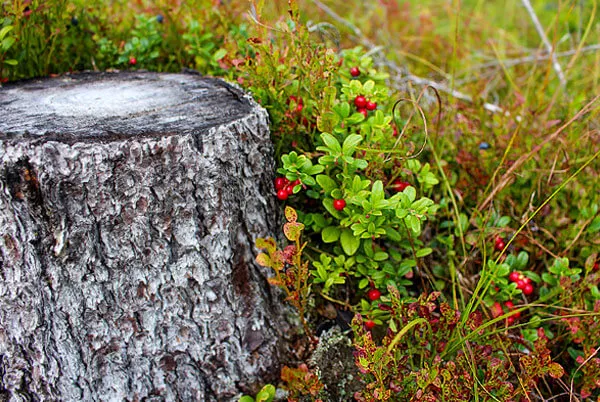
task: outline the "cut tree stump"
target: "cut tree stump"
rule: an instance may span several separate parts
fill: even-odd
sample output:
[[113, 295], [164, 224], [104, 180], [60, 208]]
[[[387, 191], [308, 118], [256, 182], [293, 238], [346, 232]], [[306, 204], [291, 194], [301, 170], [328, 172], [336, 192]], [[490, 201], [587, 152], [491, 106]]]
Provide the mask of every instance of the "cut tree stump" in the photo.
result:
[[0, 401], [194, 401], [231, 400], [278, 368], [278, 342], [282, 310], [254, 259], [254, 239], [276, 232], [271, 180], [274, 166], [266, 111], [240, 90], [220, 80], [190, 74], [132, 73], [88, 73], [12, 84], [0, 89]]

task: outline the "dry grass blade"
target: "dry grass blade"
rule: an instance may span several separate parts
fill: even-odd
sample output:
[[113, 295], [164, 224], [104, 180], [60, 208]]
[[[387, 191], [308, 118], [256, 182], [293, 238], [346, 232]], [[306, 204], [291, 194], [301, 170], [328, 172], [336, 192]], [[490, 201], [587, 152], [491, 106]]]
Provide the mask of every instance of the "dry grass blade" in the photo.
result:
[[553, 67], [558, 76], [562, 86], [566, 86], [567, 82], [565, 76], [559, 63], [553, 48], [529, 0], [520, 0], [528, 12], [533, 23], [543, 43], [551, 57], [552, 61]]
[[537, 145], [528, 153], [520, 156], [501, 178], [499, 184], [495, 186], [489, 195], [482, 203], [478, 205], [477, 210], [481, 211], [487, 207], [487, 206], [504, 187], [512, 180], [512, 175], [518, 168], [535, 154], [539, 152], [545, 145], [554, 140], [568, 127], [582, 116], [590, 111], [593, 105], [600, 99], [600, 95], [598, 95], [585, 105], [576, 115]]

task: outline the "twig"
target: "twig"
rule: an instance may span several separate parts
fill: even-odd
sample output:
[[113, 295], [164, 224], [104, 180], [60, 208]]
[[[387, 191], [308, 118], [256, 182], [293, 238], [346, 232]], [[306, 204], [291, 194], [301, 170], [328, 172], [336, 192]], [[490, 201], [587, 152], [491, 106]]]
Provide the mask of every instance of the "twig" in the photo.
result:
[[[413, 75], [401, 68], [395, 63], [384, 57], [383, 63], [389, 68], [397, 73], [402, 77], [399, 81], [409, 81], [417, 85], [430, 86], [453, 97], [470, 103], [474, 102], [473, 98], [468, 95], [449, 87], [442, 83]], [[343, 18], [330, 8], [318, 0], [312, 0], [313, 3], [332, 18], [345, 26], [351, 31], [360, 43], [362, 45], [368, 48], [370, 53], [382, 53], [383, 47], [379, 46], [368, 40], [358, 27]], [[488, 103], [484, 103], [484, 108], [489, 111], [499, 113], [505, 112], [500, 106]]]
[[558, 76], [562, 86], [565, 87], [567, 83], [564, 74], [560, 65], [557, 58], [553, 48], [546, 35], [545, 32], [538, 19], [529, 0], [520, 0], [528, 12], [533, 23], [539, 35], [547, 50], [551, 57], [553, 67]]
[[[529, 56], [503, 60], [497, 60], [473, 66], [464, 71], [469, 71], [485, 69], [492, 67], [495, 67], [501, 64], [506, 67], [510, 67], [527, 63], [547, 60], [552, 57], [552, 54], [544, 54], [540, 55]], [[578, 52], [581, 53], [600, 51], [600, 44], [596, 44], [583, 47]], [[553, 56], [559, 57], [567, 57], [578, 53], [577, 49], [556, 53]]]

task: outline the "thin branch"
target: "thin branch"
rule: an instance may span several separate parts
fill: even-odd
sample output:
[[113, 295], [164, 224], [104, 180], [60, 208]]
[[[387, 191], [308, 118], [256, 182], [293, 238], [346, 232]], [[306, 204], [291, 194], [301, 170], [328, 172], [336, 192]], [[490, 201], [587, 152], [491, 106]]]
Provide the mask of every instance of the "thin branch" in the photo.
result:
[[[394, 71], [402, 77], [399, 81], [408, 81], [414, 84], [424, 86], [430, 86], [453, 97], [470, 103], [474, 102], [473, 97], [451, 88], [444, 84], [414, 75], [406, 71], [390, 60], [384, 57], [383, 63], [389, 68]], [[369, 49], [369, 53], [383, 53], [383, 47], [379, 46], [368, 40], [358, 27], [343, 18], [330, 8], [318, 0], [312, 0], [313, 3], [332, 18], [347, 27], [354, 35], [359, 43]], [[488, 103], [484, 103], [484, 108], [489, 111], [499, 113], [505, 112], [500, 106]]]
[[[552, 54], [543, 54], [539, 55], [536, 55], [510, 59], [500, 60], [496, 60], [473, 66], [465, 70], [468, 72], [476, 70], [486, 69], [492, 67], [496, 67], [502, 64], [506, 67], [510, 67], [522, 64], [541, 61], [545, 61], [552, 57]], [[600, 51], [600, 44], [586, 46], [580, 49], [579, 53], [584, 53], [589, 52]], [[576, 48], [572, 50], [556, 53], [553, 56], [560, 57], [569, 57], [579, 52]]]
[[520, 0], [528, 12], [533, 23], [538, 33], [548, 52], [551, 56], [553, 67], [558, 76], [562, 86], [566, 86], [567, 82], [561, 67], [559, 63], [553, 48], [545, 33], [544, 29], [541, 25], [529, 0]]

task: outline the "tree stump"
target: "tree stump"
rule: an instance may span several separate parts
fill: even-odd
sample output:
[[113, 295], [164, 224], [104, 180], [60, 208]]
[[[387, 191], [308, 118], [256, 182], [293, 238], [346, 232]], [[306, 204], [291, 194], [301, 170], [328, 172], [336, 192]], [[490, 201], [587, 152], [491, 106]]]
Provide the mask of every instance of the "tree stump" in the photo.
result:
[[8, 85], [0, 91], [0, 398], [12, 401], [195, 401], [230, 400], [278, 367], [278, 335], [281, 311], [254, 259], [253, 243], [257, 237], [276, 233], [272, 192], [273, 162], [267, 113], [239, 89], [219, 80], [192, 74], [131, 73], [85, 73]]

